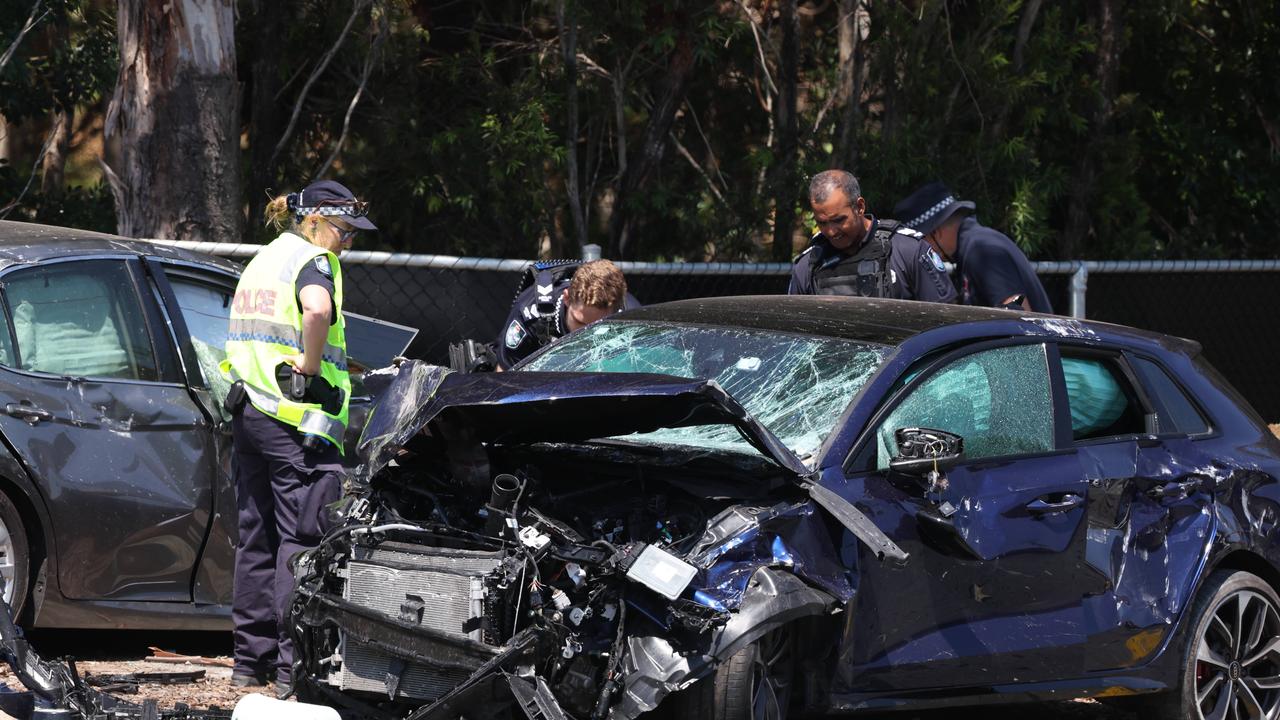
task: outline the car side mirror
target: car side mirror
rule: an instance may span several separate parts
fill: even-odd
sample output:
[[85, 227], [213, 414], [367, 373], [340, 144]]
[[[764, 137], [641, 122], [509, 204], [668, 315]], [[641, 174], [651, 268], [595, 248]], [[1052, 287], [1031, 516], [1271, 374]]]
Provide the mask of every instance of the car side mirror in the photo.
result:
[[963, 457], [963, 438], [956, 434], [941, 430], [926, 428], [907, 427], [895, 430], [894, 435], [899, 453], [889, 460], [890, 469], [904, 474], [922, 476], [936, 469], [940, 471], [948, 469], [958, 463]]

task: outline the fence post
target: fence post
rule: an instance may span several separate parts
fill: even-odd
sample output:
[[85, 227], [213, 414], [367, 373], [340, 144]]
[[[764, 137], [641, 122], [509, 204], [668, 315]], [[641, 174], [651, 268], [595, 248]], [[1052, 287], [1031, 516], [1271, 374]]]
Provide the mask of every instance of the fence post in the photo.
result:
[[582, 260], [586, 262], [599, 259], [601, 258], [601, 246], [597, 244], [591, 243], [592, 244], [587, 244], [582, 247]]
[[1070, 313], [1072, 317], [1082, 319], [1086, 318], [1086, 296], [1089, 273], [1087, 263], [1083, 261], [1079, 261], [1076, 270], [1072, 273], [1069, 286], [1070, 298]]

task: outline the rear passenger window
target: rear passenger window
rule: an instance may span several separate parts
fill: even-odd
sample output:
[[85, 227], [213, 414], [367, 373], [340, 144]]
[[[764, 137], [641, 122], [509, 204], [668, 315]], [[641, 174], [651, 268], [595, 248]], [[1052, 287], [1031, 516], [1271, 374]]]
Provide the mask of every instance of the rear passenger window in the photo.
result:
[[1073, 440], [1080, 441], [1119, 435], [1141, 434], [1145, 432], [1144, 411], [1135, 391], [1113, 358], [1091, 357], [1062, 357], [1062, 366], [1071, 417]]
[[4, 290], [12, 320], [17, 352], [5, 362], [20, 369], [66, 376], [144, 380], [156, 380], [158, 376], [154, 354], [137, 294], [126, 265], [119, 261], [97, 260], [60, 263], [11, 273], [5, 276]]
[[1160, 433], [1179, 433], [1194, 434], [1207, 432], [1209, 427], [1207, 422], [1184, 392], [1164, 370], [1152, 361], [1142, 358], [1135, 358], [1134, 365], [1153, 400], [1158, 406], [1159, 419], [1158, 424]]

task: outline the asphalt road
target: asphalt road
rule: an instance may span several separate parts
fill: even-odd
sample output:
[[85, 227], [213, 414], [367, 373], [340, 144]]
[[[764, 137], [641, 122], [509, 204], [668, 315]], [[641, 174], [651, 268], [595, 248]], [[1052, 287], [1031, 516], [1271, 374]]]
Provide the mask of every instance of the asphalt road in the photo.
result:
[[[231, 655], [231, 638], [229, 633], [192, 632], [35, 630], [28, 634], [30, 644], [45, 660], [69, 656], [86, 661], [126, 661], [141, 660], [149, 655], [151, 646], [182, 654], [218, 657]], [[1097, 702], [1056, 702], [1031, 705], [1011, 705], [918, 712], [881, 713], [857, 716], [863, 720], [939, 720], [961, 718], [977, 718], [981, 720], [1025, 720], [1033, 716], [1037, 720], [1137, 720], [1138, 715], [1120, 711]], [[223, 695], [204, 697], [205, 693], [223, 693], [225, 689], [211, 685], [189, 687], [189, 695], [184, 696], [180, 686], [171, 686], [166, 697], [198, 707], [205, 707], [212, 703], [226, 702]], [[148, 668], [148, 671], [164, 671], [164, 667]]]

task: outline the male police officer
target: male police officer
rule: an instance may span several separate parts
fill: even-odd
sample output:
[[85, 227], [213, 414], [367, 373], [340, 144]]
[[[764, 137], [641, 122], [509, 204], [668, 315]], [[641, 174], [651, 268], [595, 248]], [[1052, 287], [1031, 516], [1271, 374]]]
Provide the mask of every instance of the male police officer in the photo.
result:
[[618, 267], [608, 260], [596, 260], [579, 264], [575, 260], [536, 264], [530, 271], [534, 274], [532, 282], [517, 295], [497, 343], [499, 367], [507, 369], [543, 346], [571, 332], [594, 322], [619, 310], [639, 307], [640, 303], [628, 292], [624, 276]]
[[892, 220], [874, 218], [867, 212], [857, 179], [845, 170], [828, 170], [816, 175], [810, 183], [809, 199], [819, 231], [813, 238], [809, 247], [795, 259], [788, 294], [838, 295], [922, 300], [947, 303], [955, 301], [956, 293], [941, 260], [923, 240], [921, 234]]
[[1044, 289], [1024, 253], [1004, 234], [980, 224], [974, 216], [976, 205], [972, 202], [958, 200], [942, 182], [932, 182], [918, 189], [895, 206], [894, 213], [907, 225], [924, 234], [926, 239], [943, 258], [955, 263], [960, 290], [960, 299], [963, 304], [1029, 310], [1045, 313], [1053, 312]]

